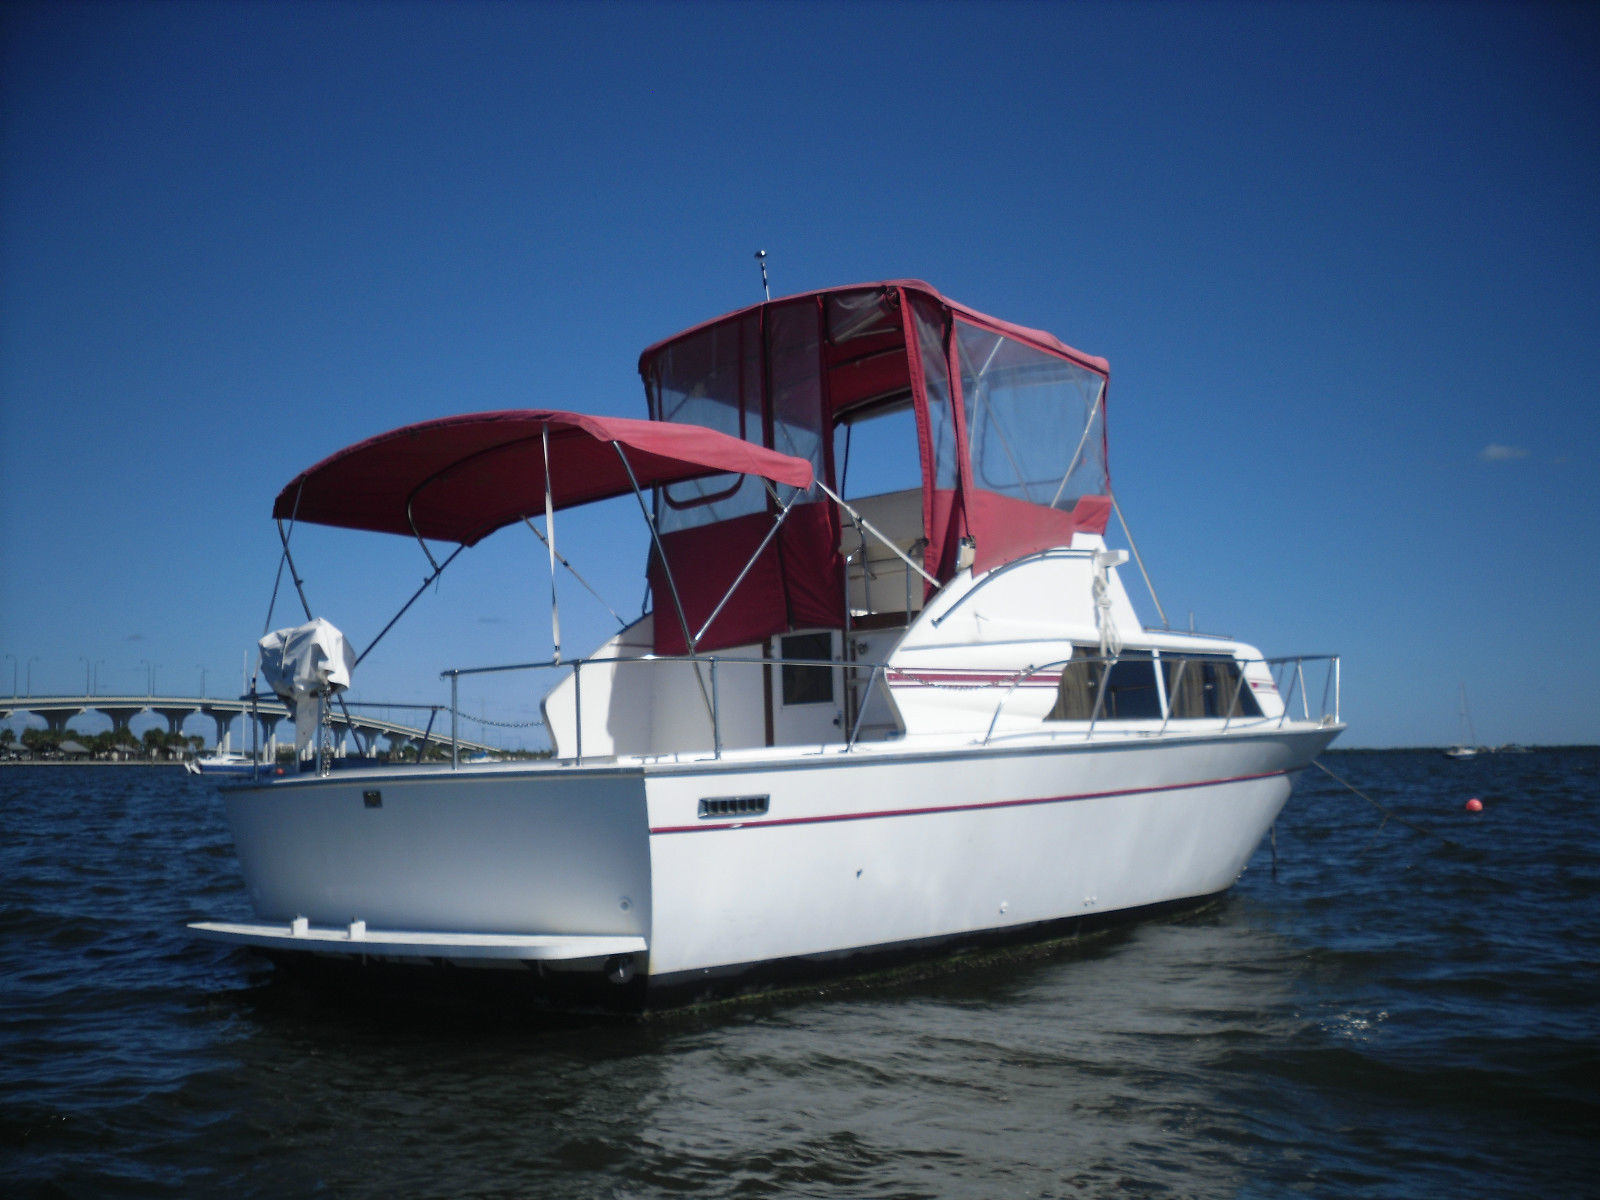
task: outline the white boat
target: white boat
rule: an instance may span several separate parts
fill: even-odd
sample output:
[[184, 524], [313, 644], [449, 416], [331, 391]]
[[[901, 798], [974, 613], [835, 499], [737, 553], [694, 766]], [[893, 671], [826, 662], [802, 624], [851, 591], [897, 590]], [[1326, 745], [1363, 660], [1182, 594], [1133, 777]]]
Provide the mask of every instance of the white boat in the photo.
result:
[[237, 753], [217, 752], [210, 755], [199, 756], [186, 762], [185, 767], [191, 774], [202, 774], [252, 775], [255, 768], [255, 761], [248, 756]]
[[1107, 364], [1043, 333], [979, 314], [912, 280], [812, 292], [740, 310], [646, 349], [640, 361], [651, 421], [521, 410], [446, 418], [393, 431], [334, 454], [291, 481], [274, 503], [280, 526], [309, 522], [413, 536], [438, 575], [432, 542], [469, 546], [506, 524], [543, 520], [553, 574], [558, 510], [634, 492], [649, 529], [652, 608], [584, 659], [545, 662], [442, 671], [451, 685], [476, 672], [524, 669], [558, 673], [543, 702], [550, 760], [332, 770], [314, 731], [358, 660], [325, 622], [265, 638], [277, 691], [296, 707], [303, 751], [319, 769], [225, 787], [225, 805], [256, 920], [193, 924], [200, 936], [262, 949], [285, 967], [330, 968], [346, 978], [428, 980], [449, 989], [517, 967], [516, 986], [556, 1006], [636, 1010], [1003, 941], [1046, 938], [1204, 900], [1230, 888], [1286, 801], [1294, 778], [1340, 731], [1336, 657], [1267, 659], [1245, 642], [1143, 626], [1119, 578], [1128, 553], [1106, 545], [1111, 500], [1104, 428]]

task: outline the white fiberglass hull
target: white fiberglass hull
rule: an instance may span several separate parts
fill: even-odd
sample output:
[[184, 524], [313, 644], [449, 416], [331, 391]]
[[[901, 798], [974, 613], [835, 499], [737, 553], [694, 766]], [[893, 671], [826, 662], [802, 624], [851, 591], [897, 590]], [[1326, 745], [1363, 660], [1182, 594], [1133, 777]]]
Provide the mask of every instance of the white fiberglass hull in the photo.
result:
[[629, 983], [627, 1007], [749, 980], [796, 977], [809, 965], [1009, 934], [1211, 896], [1231, 886], [1286, 800], [1294, 776], [1337, 733], [1338, 726], [1291, 725], [1276, 729], [1211, 736], [1038, 741], [1003, 748], [880, 746], [810, 753], [759, 751], [688, 761], [342, 772], [230, 788], [226, 805], [258, 923], [198, 925], [200, 933], [301, 958], [536, 966], [538, 973]]

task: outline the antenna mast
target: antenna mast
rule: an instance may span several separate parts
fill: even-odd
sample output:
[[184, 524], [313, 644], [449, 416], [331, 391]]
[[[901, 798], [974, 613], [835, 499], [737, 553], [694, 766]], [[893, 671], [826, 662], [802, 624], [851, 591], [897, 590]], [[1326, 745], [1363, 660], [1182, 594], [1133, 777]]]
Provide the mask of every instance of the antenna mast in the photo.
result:
[[758, 250], [754, 256], [758, 261], [760, 265], [763, 290], [765, 299], [770, 301], [770, 290], [768, 284], [768, 278], [766, 264], [766, 250]]

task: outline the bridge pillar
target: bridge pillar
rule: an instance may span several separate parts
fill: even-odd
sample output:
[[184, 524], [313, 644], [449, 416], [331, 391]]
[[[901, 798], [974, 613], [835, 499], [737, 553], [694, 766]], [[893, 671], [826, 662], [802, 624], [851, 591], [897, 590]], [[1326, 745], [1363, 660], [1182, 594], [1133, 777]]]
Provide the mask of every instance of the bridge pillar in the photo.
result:
[[35, 714], [42, 717], [45, 721], [49, 730], [59, 736], [65, 734], [69, 721], [86, 711], [82, 708], [67, 710], [48, 710]]
[[224, 743], [231, 729], [231, 725], [234, 718], [238, 713], [234, 711], [221, 709], [210, 706], [202, 706], [199, 711], [213, 719], [216, 729], [215, 745], [220, 748]]
[[106, 716], [113, 722], [113, 732], [128, 731], [131, 720], [146, 710], [144, 705], [138, 706], [96, 706], [94, 710]]
[[183, 722], [190, 716], [194, 715], [198, 710], [192, 707], [155, 706], [152, 710], [168, 722], [168, 732], [173, 735], [181, 735]]

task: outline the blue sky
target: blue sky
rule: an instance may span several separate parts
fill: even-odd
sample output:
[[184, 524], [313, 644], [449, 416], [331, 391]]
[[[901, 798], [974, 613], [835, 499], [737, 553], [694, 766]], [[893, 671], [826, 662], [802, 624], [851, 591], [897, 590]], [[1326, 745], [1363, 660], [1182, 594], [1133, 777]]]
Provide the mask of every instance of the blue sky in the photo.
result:
[[[1111, 359], [1110, 457], [1116, 492], [1172, 621], [1248, 638], [1268, 653], [1341, 652], [1349, 745], [1443, 744], [1460, 739], [1458, 688], [1466, 686], [1480, 741], [1600, 742], [1600, 509], [1595, 482], [1600, 384], [1600, 9], [1592, 5], [1204, 4], [11, 3], [0, 14], [0, 692], [81, 690], [232, 693], [265, 622], [277, 562], [271, 498], [299, 470], [343, 445], [405, 422], [478, 409], [540, 406], [642, 416], [637, 351], [680, 328], [760, 298], [754, 250], [768, 250], [774, 294], [877, 278], [919, 276], [954, 298]], [[364, 666], [355, 691], [367, 700], [441, 700], [439, 669], [548, 656], [548, 578], [541, 547], [512, 529], [468, 552]], [[296, 548], [313, 606], [364, 645], [422, 578], [426, 563], [404, 540], [302, 529]], [[611, 504], [557, 520], [562, 547], [624, 615], [640, 607], [645, 542], [635, 512]], [[570, 651], [615, 627], [579, 588], [562, 583], [563, 632]], [[495, 715], [531, 721], [540, 685], [524, 680], [468, 699]], [[299, 618], [281, 596], [273, 627]]]

